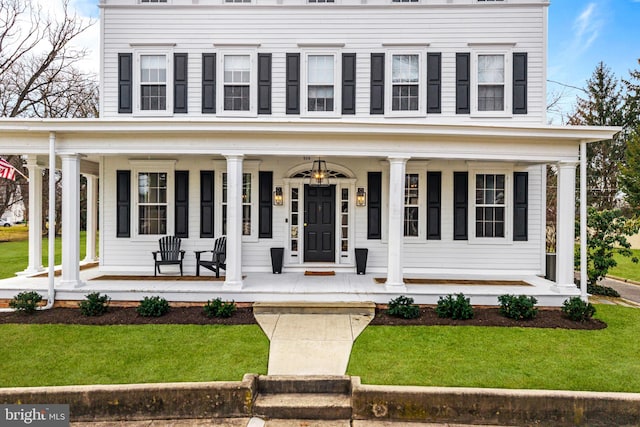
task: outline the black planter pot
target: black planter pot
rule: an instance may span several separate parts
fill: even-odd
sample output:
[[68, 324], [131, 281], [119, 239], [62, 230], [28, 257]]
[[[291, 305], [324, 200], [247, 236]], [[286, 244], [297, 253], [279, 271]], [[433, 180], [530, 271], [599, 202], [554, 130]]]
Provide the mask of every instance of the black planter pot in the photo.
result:
[[355, 251], [356, 262], [356, 266], [357, 274], [362, 275], [366, 274], [366, 268], [368, 253], [368, 248], [356, 248]]
[[283, 247], [275, 247], [270, 249], [271, 254], [272, 270], [272, 274], [281, 274], [282, 272], [283, 261], [284, 249]]

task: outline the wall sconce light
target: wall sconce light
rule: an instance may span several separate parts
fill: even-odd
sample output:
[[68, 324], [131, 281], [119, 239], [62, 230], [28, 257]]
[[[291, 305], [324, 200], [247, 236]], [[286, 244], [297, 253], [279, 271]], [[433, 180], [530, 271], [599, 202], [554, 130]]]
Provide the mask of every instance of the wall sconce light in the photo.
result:
[[366, 193], [364, 188], [360, 187], [357, 189], [356, 196], [356, 206], [361, 207], [366, 206]]
[[273, 193], [273, 205], [276, 206], [282, 206], [283, 204], [283, 191], [282, 187], [275, 187], [275, 191]]

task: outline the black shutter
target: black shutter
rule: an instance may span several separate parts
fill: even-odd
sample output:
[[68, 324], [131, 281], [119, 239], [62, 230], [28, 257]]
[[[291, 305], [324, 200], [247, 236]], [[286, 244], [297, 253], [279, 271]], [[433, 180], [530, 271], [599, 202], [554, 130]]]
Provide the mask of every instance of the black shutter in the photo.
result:
[[189, 236], [188, 226], [189, 220], [188, 212], [189, 198], [189, 171], [175, 171], [175, 236], [183, 238], [188, 238]]
[[456, 114], [470, 114], [470, 53], [456, 53]]
[[527, 53], [513, 53], [513, 114], [527, 114], [527, 73], [528, 63]]
[[468, 240], [468, 172], [454, 172], [454, 240]]
[[367, 222], [367, 239], [381, 239], [382, 221], [382, 172], [368, 172], [368, 193]]
[[273, 176], [273, 172], [269, 171], [259, 171], [259, 238], [272, 238], [272, 198]]
[[441, 113], [441, 87], [442, 83], [441, 74], [441, 53], [427, 53], [427, 113]]
[[342, 114], [347, 114], [351, 115], [356, 113], [356, 53], [342, 53]]
[[216, 53], [204, 53], [202, 56], [202, 113], [207, 114], [216, 113]]
[[174, 113], [187, 113], [188, 111], [188, 54], [184, 53], [174, 53]]
[[131, 172], [127, 170], [118, 170], [117, 172], [116, 189], [117, 193], [116, 197], [117, 201], [117, 216], [116, 223], [117, 221], [116, 237], [130, 237], [130, 226], [131, 210], [130, 206], [131, 202]]
[[370, 103], [370, 114], [384, 114], [384, 77], [385, 57], [385, 53], [371, 53], [371, 80]]
[[514, 220], [513, 241], [528, 241], [528, 172], [514, 172]]
[[214, 238], [214, 171], [200, 171], [200, 238]]
[[300, 114], [300, 53], [286, 53], [286, 114]]
[[441, 240], [441, 172], [427, 172], [427, 240]]
[[132, 53], [120, 53], [118, 56], [118, 113], [132, 113], [132, 57]]
[[271, 114], [272, 79], [272, 54], [268, 53], [258, 53], [258, 114]]

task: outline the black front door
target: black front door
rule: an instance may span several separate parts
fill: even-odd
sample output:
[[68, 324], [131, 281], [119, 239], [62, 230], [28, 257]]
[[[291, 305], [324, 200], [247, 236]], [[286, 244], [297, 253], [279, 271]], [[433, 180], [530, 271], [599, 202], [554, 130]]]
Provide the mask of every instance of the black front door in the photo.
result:
[[326, 187], [313, 187], [305, 185], [304, 199], [305, 197], [304, 250], [304, 262], [335, 262], [335, 186], [333, 185]]

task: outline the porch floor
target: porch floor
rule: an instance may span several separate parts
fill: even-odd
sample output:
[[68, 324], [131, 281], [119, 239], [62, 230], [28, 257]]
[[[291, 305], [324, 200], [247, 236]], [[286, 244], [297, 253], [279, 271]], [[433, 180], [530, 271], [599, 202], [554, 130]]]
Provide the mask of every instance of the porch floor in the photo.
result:
[[[265, 272], [245, 272], [242, 290], [225, 288], [223, 280], [216, 280], [212, 275], [206, 280], [178, 280], [180, 276], [165, 274], [158, 280], [149, 280], [137, 273], [118, 272], [119, 275], [138, 276], [135, 280], [111, 280], [95, 279], [110, 273], [101, 272], [98, 266], [80, 271], [81, 287], [62, 286], [60, 277], [55, 277], [56, 300], [83, 300], [88, 293], [94, 292], [107, 293], [114, 301], [138, 301], [147, 296], [159, 295], [173, 302], [203, 302], [217, 297], [238, 302], [286, 302], [293, 301], [316, 302], [371, 302], [384, 304], [400, 295], [410, 296], [419, 304], [436, 304], [440, 296], [461, 293], [470, 298], [473, 305], [498, 305], [497, 297], [504, 294], [523, 294], [536, 296], [539, 306], [559, 306], [568, 298], [579, 295], [579, 291], [576, 287], [554, 288], [555, 283], [536, 276], [517, 276], [466, 274], [406, 274], [404, 278], [444, 279], [448, 284], [407, 284], [405, 290], [388, 290], [384, 284], [376, 283], [376, 278], [384, 278], [385, 274], [375, 273], [363, 275], [339, 272], [332, 276], [305, 276], [303, 272], [286, 272], [282, 274], [273, 274]], [[0, 300], [12, 299], [17, 293], [27, 290], [36, 290], [46, 296], [48, 285], [48, 277], [18, 276], [0, 281]], [[525, 282], [531, 286], [507, 285], [504, 281]], [[487, 284], [494, 280], [501, 284]], [[480, 284], [468, 284], [476, 280]], [[465, 284], [456, 284], [457, 279]]]

